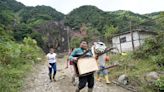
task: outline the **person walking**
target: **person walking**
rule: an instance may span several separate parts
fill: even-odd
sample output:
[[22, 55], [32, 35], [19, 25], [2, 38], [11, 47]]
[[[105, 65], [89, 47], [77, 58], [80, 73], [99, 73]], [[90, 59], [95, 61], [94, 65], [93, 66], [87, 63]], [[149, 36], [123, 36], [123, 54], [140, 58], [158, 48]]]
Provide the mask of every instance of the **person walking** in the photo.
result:
[[56, 68], [56, 60], [57, 62], [56, 55], [58, 54], [54, 53], [54, 48], [50, 48], [49, 52], [46, 56], [48, 61], [48, 65], [49, 73], [48, 73], [50, 81], [52, 82], [53, 80], [56, 81], [55, 77], [57, 69]]
[[[79, 82], [78, 87], [77, 87], [75, 92], [80, 92], [80, 90], [84, 88], [86, 85], [87, 83], [88, 85], [87, 84], [88, 88], [88, 92], [93, 92], [94, 82], [94, 72], [92, 72], [83, 76], [79, 76]], [[83, 39], [80, 43], [80, 47], [75, 49], [71, 54], [69, 58], [71, 61], [77, 62], [78, 57], [79, 57], [85, 53], [88, 49], [88, 42], [84, 40]], [[92, 52], [90, 51], [86, 53], [85, 57], [92, 57]]]

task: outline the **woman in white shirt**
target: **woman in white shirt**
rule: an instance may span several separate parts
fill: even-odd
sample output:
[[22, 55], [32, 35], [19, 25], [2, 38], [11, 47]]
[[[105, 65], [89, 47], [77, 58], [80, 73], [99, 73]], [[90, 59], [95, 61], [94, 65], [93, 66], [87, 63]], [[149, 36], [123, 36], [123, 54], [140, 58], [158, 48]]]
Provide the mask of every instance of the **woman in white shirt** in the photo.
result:
[[[50, 50], [48, 54], [47, 55], [48, 62], [49, 74], [50, 81], [54, 80], [55, 81], [56, 81], [55, 77], [56, 73], [56, 69], [57, 71], [56, 66], [56, 60], [57, 62], [56, 57], [56, 53], [54, 53], [54, 49], [52, 48], [50, 48]], [[51, 71], [55, 70], [54, 71], [54, 72]]]

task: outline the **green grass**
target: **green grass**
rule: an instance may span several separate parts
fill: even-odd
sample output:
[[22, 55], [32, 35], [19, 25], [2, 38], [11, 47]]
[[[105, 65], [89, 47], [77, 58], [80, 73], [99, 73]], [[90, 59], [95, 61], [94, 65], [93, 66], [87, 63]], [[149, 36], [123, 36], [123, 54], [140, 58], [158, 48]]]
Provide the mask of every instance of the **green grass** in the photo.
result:
[[[24, 60], [24, 62], [28, 62], [26, 63], [20, 63], [16, 65], [15, 64], [5, 65], [2, 66], [1, 64], [0, 69], [0, 92], [19, 92], [22, 86], [24, 81], [23, 82], [23, 78], [27, 75], [26, 74], [31, 71], [32, 67], [37, 63], [40, 63], [38, 62], [33, 63], [29, 60]], [[20, 60], [22, 61], [22, 59], [19, 59], [18, 60], [18, 61], [14, 61], [16, 62], [20, 62], [19, 60]]]
[[154, 89], [156, 88], [152, 88], [152, 86], [147, 85], [147, 83], [144, 78], [144, 75], [145, 77], [146, 73], [148, 73], [152, 71], [158, 71], [159, 69], [156, 64], [153, 63], [151, 59], [134, 59], [132, 58], [132, 54], [129, 53], [127, 56], [115, 55], [110, 55], [111, 59], [109, 63], [111, 63], [117, 61], [121, 64], [120, 66], [113, 68], [108, 71], [110, 71], [110, 75], [109, 75], [111, 79], [117, 79], [120, 75], [124, 74], [128, 75], [130, 82], [130, 84], [136, 87], [139, 92], [155, 92]]
[[[7, 65], [3, 65], [3, 68], [1, 65], [0, 76], [0, 92], [19, 92], [23, 83], [23, 79], [27, 73], [28, 72], [32, 69], [32, 63], [20, 64], [22, 63], [18, 64], [16, 67], [14, 64]], [[19, 61], [14, 61], [17, 62]]]

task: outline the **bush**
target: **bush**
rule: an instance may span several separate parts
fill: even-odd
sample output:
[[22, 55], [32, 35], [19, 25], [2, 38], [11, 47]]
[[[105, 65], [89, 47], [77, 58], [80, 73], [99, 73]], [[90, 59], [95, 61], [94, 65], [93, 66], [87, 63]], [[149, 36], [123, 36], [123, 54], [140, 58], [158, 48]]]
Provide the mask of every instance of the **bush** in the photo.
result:
[[42, 50], [37, 46], [37, 42], [29, 37], [28, 38], [24, 38], [23, 43], [21, 46], [21, 56], [20, 57], [30, 60], [37, 61], [37, 58], [40, 57], [41, 57], [39, 53], [44, 53], [40, 51]]
[[158, 87], [161, 92], [164, 91], [164, 77], [160, 77], [155, 83], [157, 87]]
[[154, 63], [161, 64], [163, 64], [164, 62], [164, 56], [163, 58], [164, 54], [163, 55], [164, 51], [164, 39], [163, 41], [164, 37], [164, 32], [159, 32], [158, 35], [153, 38], [150, 38], [146, 40], [142, 47], [138, 50], [134, 52], [133, 57], [136, 58], [143, 58], [141, 59], [146, 58], [151, 58]]
[[152, 61], [156, 64], [158, 64], [159, 67], [163, 67], [164, 65], [164, 56], [163, 58], [164, 54], [162, 53], [158, 54], [160, 55], [151, 56]]
[[11, 39], [4, 40], [0, 42], [0, 76], [0, 92], [18, 92], [21, 87], [21, 86], [23, 82], [22, 78], [23, 78], [26, 73], [26, 72], [30, 70], [32, 66], [32, 64], [36, 64], [34, 63], [38, 62], [37, 58], [41, 58], [43, 57], [43, 53], [41, 49], [38, 47], [37, 46], [37, 42], [34, 40], [28, 37], [26, 38], [24, 38], [23, 43], [19, 44], [15, 42], [10, 40]]
[[1, 59], [0, 63], [5, 64], [10, 64], [13, 58], [18, 58], [20, 54], [20, 45], [11, 41], [12, 42], [8, 42], [0, 43], [1, 44], [0, 47], [0, 53], [1, 51], [0, 56], [0, 61]]

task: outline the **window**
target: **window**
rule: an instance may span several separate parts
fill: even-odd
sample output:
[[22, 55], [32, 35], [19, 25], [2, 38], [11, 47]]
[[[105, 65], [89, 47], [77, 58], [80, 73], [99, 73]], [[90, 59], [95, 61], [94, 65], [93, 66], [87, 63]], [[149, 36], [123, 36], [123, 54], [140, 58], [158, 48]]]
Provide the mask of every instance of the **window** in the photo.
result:
[[126, 37], [122, 37], [121, 39], [120, 37], [120, 43], [122, 43], [126, 42]]

